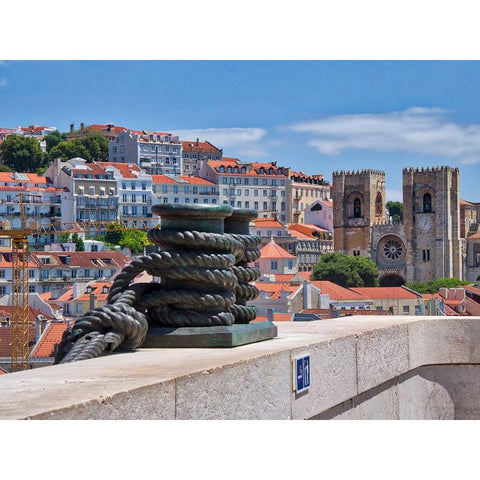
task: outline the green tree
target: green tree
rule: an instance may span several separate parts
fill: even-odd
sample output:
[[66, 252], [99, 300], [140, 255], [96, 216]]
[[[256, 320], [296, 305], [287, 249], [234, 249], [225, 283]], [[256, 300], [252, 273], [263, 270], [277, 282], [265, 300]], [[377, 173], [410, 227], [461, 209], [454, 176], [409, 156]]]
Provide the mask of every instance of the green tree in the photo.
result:
[[405, 284], [406, 287], [417, 292], [422, 294], [427, 293], [438, 293], [439, 289], [443, 287], [446, 288], [455, 288], [459, 286], [472, 284], [472, 282], [465, 281], [455, 278], [441, 278], [434, 280], [430, 280], [426, 282], [409, 282]]
[[9, 135], [0, 146], [0, 156], [3, 164], [15, 171], [20, 172], [26, 172], [33, 173], [40, 167], [45, 166], [47, 162], [47, 157], [41, 149], [38, 141], [33, 138], [16, 135]]
[[322, 255], [320, 261], [315, 266], [311, 278], [313, 280], [328, 280], [342, 286], [347, 287], [378, 286], [378, 269], [375, 263], [370, 259], [363, 257], [354, 257], [341, 253], [335, 252]]
[[389, 211], [389, 213], [392, 218], [395, 222], [403, 221], [403, 204], [402, 202], [394, 201], [387, 201], [386, 206]]
[[106, 243], [118, 246], [122, 237], [122, 232], [123, 228], [120, 224], [116, 223], [112, 223], [107, 226], [104, 239]]
[[108, 161], [108, 150], [109, 142], [105, 137], [97, 135], [90, 135], [80, 140], [81, 144], [86, 148], [90, 155], [90, 161]]
[[0, 172], [12, 172], [12, 169], [6, 165], [0, 164]]
[[67, 138], [66, 133], [62, 133], [57, 130], [55, 130], [44, 137], [44, 139], [46, 143], [46, 151], [50, 153], [50, 150], [61, 142], [67, 140]]
[[73, 233], [72, 236], [72, 242], [75, 243], [76, 247], [76, 251], [85, 251], [85, 246], [83, 240], [77, 233]]
[[135, 255], [143, 253], [145, 245], [149, 245], [146, 231], [129, 229], [123, 231], [119, 245], [123, 248], [128, 248]]
[[75, 157], [79, 157], [88, 161], [92, 160], [90, 154], [86, 147], [78, 140], [74, 140], [70, 141], [64, 141], [59, 143], [50, 150], [50, 159], [60, 158], [62, 161], [66, 161], [70, 159]]
[[60, 233], [58, 237], [60, 243], [69, 243], [70, 241], [70, 233]]

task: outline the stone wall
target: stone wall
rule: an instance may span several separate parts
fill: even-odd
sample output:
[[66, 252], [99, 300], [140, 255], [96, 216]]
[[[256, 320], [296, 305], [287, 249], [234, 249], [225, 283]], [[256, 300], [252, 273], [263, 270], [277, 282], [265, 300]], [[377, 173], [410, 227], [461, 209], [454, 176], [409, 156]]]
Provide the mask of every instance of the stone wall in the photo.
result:
[[[271, 340], [229, 349], [144, 349], [131, 353], [121, 353], [76, 363], [52, 366], [0, 376], [0, 419], [234, 419], [391, 418], [413, 419], [422, 418], [480, 418], [480, 317], [399, 317], [363, 316], [311, 322], [278, 322], [279, 337]], [[308, 391], [297, 394], [293, 391], [292, 360], [307, 353], [311, 359], [311, 385]]]

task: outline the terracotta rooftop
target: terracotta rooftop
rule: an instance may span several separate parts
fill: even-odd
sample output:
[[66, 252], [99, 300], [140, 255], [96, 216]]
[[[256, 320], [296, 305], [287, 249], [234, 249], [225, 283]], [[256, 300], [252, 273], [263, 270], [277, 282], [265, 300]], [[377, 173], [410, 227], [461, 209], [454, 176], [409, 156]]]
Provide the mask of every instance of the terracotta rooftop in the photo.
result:
[[49, 322], [41, 336], [39, 341], [35, 347], [32, 351], [32, 357], [36, 358], [40, 358], [53, 357], [55, 352], [55, 346], [60, 343], [63, 334], [67, 328], [70, 322]]
[[[358, 301], [367, 300], [367, 298], [362, 294], [352, 289], [345, 288], [341, 286], [329, 281], [324, 280], [322, 281], [311, 281], [312, 285], [313, 285], [320, 289], [322, 294], [328, 294], [331, 300], [354, 300]], [[302, 272], [305, 273], [310, 273], [308, 272]]]
[[[274, 311], [273, 320], [275, 322], [281, 322], [292, 321], [293, 314], [291, 313], [275, 313]], [[268, 317], [266, 316], [258, 316], [250, 323], [255, 322], [263, 322], [267, 321]]]
[[252, 221], [252, 222], [256, 228], [268, 228], [284, 230], [285, 226], [275, 218], [258, 218]]
[[261, 292], [269, 293], [269, 299], [278, 299], [282, 297], [282, 294], [287, 293], [288, 298], [302, 286], [298, 284], [293, 284], [266, 282], [256, 282], [255, 285]]
[[405, 288], [401, 287], [352, 287], [351, 290], [361, 294], [364, 298], [369, 299], [411, 299], [422, 298], [422, 295], [414, 293]]
[[140, 172], [141, 170], [139, 166], [134, 163], [110, 162], [96, 162], [99, 166], [106, 170], [109, 167], [113, 167], [117, 169], [124, 179], [125, 178], [135, 179], [139, 176], [132, 172]]
[[187, 185], [194, 185], [215, 186], [216, 184], [210, 181], [203, 178], [198, 177], [194, 177], [184, 176], [175, 177], [164, 175], [152, 175], [152, 182], [155, 184], [163, 184], [168, 183], [166, 184]]
[[288, 252], [277, 244], [272, 239], [270, 242], [260, 249], [260, 259], [268, 259], [273, 258], [271, 259], [282, 258], [290, 258], [294, 259], [296, 257]]
[[200, 142], [199, 143], [198, 139], [195, 141], [182, 141], [182, 148], [184, 152], [208, 152], [220, 154], [222, 153], [222, 150], [216, 147], [208, 141]]
[[[12, 331], [13, 327], [9, 326], [10, 327], [0, 327], [0, 357], [10, 357], [12, 350]], [[29, 340], [32, 345], [35, 341], [35, 325], [30, 322], [29, 329]]]

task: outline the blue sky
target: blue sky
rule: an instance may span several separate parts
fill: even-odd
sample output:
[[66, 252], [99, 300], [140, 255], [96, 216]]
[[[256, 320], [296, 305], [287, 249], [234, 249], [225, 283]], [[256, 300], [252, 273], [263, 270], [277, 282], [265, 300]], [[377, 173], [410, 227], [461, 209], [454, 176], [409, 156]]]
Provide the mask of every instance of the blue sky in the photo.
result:
[[461, 197], [471, 201], [480, 201], [477, 184], [480, 177], [480, 113], [477, 91], [480, 80], [480, 61], [172, 61], [7, 61], [0, 62], [0, 127], [10, 127], [34, 123], [56, 127], [67, 132], [70, 123], [113, 123], [135, 129], [149, 129], [179, 133], [182, 138], [208, 140], [224, 150], [224, 156], [235, 156], [246, 161], [272, 161], [310, 174], [323, 173], [328, 180], [333, 170], [372, 168], [386, 170], [387, 198], [401, 200], [401, 169], [407, 166], [448, 165], [461, 168]]

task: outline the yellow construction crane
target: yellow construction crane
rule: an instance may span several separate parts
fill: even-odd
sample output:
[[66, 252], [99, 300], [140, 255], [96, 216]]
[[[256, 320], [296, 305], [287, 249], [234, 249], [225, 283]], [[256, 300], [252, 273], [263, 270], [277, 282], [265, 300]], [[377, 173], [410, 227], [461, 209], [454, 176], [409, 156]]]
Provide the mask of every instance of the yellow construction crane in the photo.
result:
[[20, 206], [21, 229], [10, 229], [0, 230], [0, 235], [8, 235], [12, 240], [12, 335], [11, 372], [29, 369], [30, 340], [29, 335], [29, 250], [28, 235], [57, 235], [63, 233], [88, 233], [108, 231], [108, 227], [113, 225], [116, 230], [132, 228], [139, 230], [146, 230], [151, 228], [152, 218], [141, 218], [135, 220], [136, 224], [134, 227], [129, 225], [134, 220], [120, 220], [93, 222], [86, 221], [71, 223], [54, 223], [32, 227], [26, 226], [23, 197], [35, 197], [32, 195], [18, 194]]
[[26, 227], [23, 199], [24, 194], [18, 194], [19, 198], [21, 219], [21, 229], [17, 230], [11, 230], [8, 232], [12, 239], [12, 341], [11, 368], [12, 372], [28, 369], [29, 365], [29, 271], [28, 267], [29, 261], [28, 236], [33, 232]]

